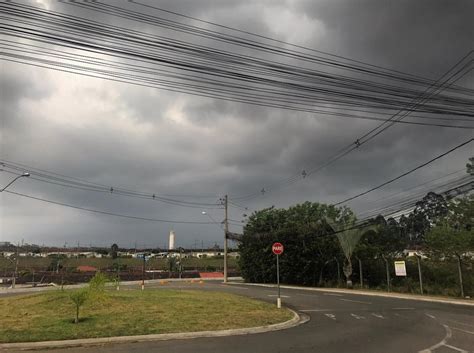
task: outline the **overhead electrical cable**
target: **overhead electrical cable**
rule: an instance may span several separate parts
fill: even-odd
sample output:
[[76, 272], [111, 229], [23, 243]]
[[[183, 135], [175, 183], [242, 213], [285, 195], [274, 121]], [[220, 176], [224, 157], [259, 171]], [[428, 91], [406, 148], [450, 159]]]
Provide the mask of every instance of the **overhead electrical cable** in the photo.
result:
[[211, 208], [221, 209], [222, 205], [219, 203], [209, 203], [189, 201], [186, 200], [167, 198], [151, 192], [136, 191], [124, 188], [90, 182], [85, 180], [56, 173], [47, 171], [43, 169], [39, 169], [26, 165], [5, 160], [0, 160], [1, 165], [19, 172], [28, 172], [31, 174], [30, 179], [64, 187], [78, 189], [86, 191], [115, 194], [118, 195], [153, 200], [184, 207], [213, 209]]
[[[267, 42], [240, 37], [104, 3], [67, 3], [98, 13], [121, 18], [193, 37], [209, 39], [235, 47], [239, 50], [201, 45], [194, 42], [113, 25], [104, 21], [96, 21], [88, 17], [80, 17], [23, 4], [10, 2], [0, 4], [2, 10], [0, 29], [7, 37], [22, 40], [14, 45], [8, 40], [0, 47], [2, 60], [121, 82], [249, 104], [348, 118], [361, 118], [383, 122], [338, 151], [320, 165], [304, 170], [293, 176], [264, 188], [260, 191], [240, 196], [231, 195], [231, 200], [247, 201], [260, 195], [286, 187], [321, 170], [370, 141], [396, 123], [463, 129], [474, 129], [469, 125], [453, 125], [448, 116], [468, 122], [474, 121], [474, 91], [454, 84], [461, 78], [472, 71], [472, 50], [437, 81], [294, 45], [291, 50], [287, 43], [257, 35], [255, 37], [283, 45], [278, 46]], [[191, 205], [196, 203], [173, 200], [163, 200]], [[445, 120], [447, 123], [432, 123], [425, 120]], [[67, 48], [69, 52], [53, 49], [57, 47]], [[285, 63], [284, 59], [292, 59], [292, 63]], [[90, 186], [74, 185], [78, 187], [95, 188]], [[240, 49], [245, 47], [250, 53]], [[406, 121], [407, 116], [414, 120]]]
[[123, 218], [139, 220], [154, 222], [168, 223], [179, 224], [197, 224], [202, 225], [211, 224], [215, 224], [215, 222], [204, 222], [194, 221], [172, 220], [160, 219], [143, 217], [121, 214], [105, 211], [98, 210], [77, 206], [55, 201], [50, 200], [29, 195], [6, 190], [3, 192], [18, 196], [36, 200], [39, 201], [66, 207], [85, 211], [95, 213], [112, 216]]
[[458, 149], [474, 141], [474, 138], [472, 138], [462, 143], [439, 155], [401, 174], [383, 183], [369, 189], [365, 191], [350, 197], [332, 204], [337, 206], [365, 195], [371, 192], [381, 188], [414, 172], [453, 152]]

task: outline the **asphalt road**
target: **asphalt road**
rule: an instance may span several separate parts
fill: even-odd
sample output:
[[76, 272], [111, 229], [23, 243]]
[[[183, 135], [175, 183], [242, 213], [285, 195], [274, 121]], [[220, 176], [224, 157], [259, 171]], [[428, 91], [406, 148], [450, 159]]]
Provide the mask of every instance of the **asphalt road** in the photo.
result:
[[[387, 353], [431, 352], [435, 353], [474, 352], [474, 307], [381, 297], [325, 292], [316, 292], [297, 289], [281, 289], [282, 299], [284, 304], [310, 317], [309, 321], [299, 326], [285, 330], [252, 335], [211, 338], [118, 344], [92, 347], [60, 349], [51, 350], [57, 353], [66, 352], [70, 353], [101, 352], [158, 352], [201, 353], [220, 352], [231, 353], [253, 352], [264, 353], [289, 352], [293, 353], [314, 352], [330, 353], [334, 352]], [[267, 301], [276, 302], [276, 290], [272, 288], [249, 286], [244, 284], [232, 285], [225, 285], [218, 283], [198, 284], [177, 283], [164, 286], [153, 285], [154, 289], [165, 288], [197, 289], [226, 291]]]

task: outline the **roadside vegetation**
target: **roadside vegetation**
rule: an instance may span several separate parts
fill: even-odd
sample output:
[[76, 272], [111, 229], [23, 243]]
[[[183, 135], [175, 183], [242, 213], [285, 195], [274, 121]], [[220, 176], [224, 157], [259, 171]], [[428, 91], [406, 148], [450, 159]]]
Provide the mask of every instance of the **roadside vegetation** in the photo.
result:
[[[352, 211], [346, 207], [339, 208], [331, 205], [308, 202], [285, 209], [268, 208], [253, 213], [244, 229], [244, 236], [239, 248], [241, 274], [247, 282], [276, 283], [276, 268], [275, 257], [271, 251], [272, 243], [278, 241], [285, 245], [285, 252], [280, 257], [280, 274], [282, 283], [328, 287], [351, 287], [395, 291], [421, 294], [418, 263], [422, 272], [423, 294], [469, 297], [474, 297], [474, 195], [447, 199], [440, 194], [429, 193], [417, 203], [412, 212], [397, 219], [378, 216], [370, 219], [359, 226]], [[406, 261], [407, 277], [395, 276], [394, 261]]]

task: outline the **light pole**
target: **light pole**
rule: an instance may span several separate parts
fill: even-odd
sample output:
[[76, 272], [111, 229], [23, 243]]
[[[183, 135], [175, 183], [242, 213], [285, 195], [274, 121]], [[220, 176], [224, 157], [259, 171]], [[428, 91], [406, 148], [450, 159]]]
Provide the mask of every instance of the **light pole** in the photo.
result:
[[3, 192], [5, 190], [12, 184], [17, 180], [22, 177], [29, 177], [30, 175], [30, 173], [26, 172], [21, 175], [20, 175], [15, 178], [4, 187], [5, 188], [0, 189], [0, 192]]
[[226, 194], [224, 199], [225, 211], [225, 218], [223, 222], [221, 223], [224, 223], [224, 229], [222, 226], [219, 222], [218, 222], [210, 215], [205, 211], [200, 212], [204, 215], [207, 215], [214, 223], [218, 225], [221, 229], [223, 228], [224, 232], [225, 236], [224, 241], [224, 283], [227, 283], [227, 250], [228, 228], [228, 221], [227, 200], [227, 196]]

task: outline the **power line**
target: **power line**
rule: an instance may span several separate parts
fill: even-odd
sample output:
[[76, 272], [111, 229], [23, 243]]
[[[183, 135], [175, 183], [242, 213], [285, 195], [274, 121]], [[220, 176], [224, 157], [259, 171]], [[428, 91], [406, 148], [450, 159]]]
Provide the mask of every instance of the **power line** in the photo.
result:
[[[138, 31], [21, 4], [3, 4], [8, 22], [3, 28], [7, 35], [49, 45], [60, 45], [66, 48], [104, 55], [117, 59], [132, 60], [144, 63], [148, 66], [117, 62], [41, 48], [29, 49], [11, 49], [1, 58], [11, 61], [107, 79], [245, 103], [294, 110], [320, 113], [322, 110], [314, 110], [315, 102], [335, 105], [340, 110], [368, 107], [374, 110], [371, 114], [385, 114], [402, 107], [396, 114], [385, 120], [373, 116], [367, 118], [382, 120], [381, 124], [338, 152], [322, 165], [304, 172], [263, 189], [267, 192], [280, 189], [322, 169], [355, 150], [413, 112], [436, 114], [451, 114], [469, 117], [474, 116], [472, 100], [445, 94], [440, 96], [439, 90], [469, 95], [471, 90], [454, 86], [448, 81], [460, 74], [465, 75], [472, 60], [444, 81], [439, 82], [471, 55], [472, 51], [438, 80], [434, 81], [364, 63], [355, 65], [241, 38], [105, 4], [95, 3], [74, 3], [72, 5], [142, 23], [249, 48], [256, 52], [264, 53], [353, 72], [364, 75], [393, 80], [409, 85], [430, 87], [421, 92], [418, 88], [401, 87], [373, 81], [290, 65], [237, 52], [232, 52]], [[233, 199], [247, 200], [261, 194], [254, 193]], [[325, 111], [327, 115], [345, 116], [339, 111]], [[472, 128], [468, 126], [449, 126], [445, 124], [435, 124], [443, 127]], [[421, 122], [403, 121], [403, 123], [427, 125]], [[159, 69], [149, 65], [160, 65]], [[166, 202], [186, 202], [172, 200]]]
[[445, 152], [414, 168], [413, 168], [406, 172], [379, 185], [360, 193], [333, 204], [336, 206], [342, 204], [360, 197], [380, 188], [389, 184], [424, 167], [429, 164], [443, 157], [464, 146], [472, 142], [474, 138], [470, 138], [470, 139], [456, 146]]
[[15, 195], [39, 201], [57, 205], [70, 208], [86, 211], [94, 213], [113, 216], [123, 218], [154, 222], [168, 223], [179, 224], [197, 224], [201, 225], [210, 224], [215, 224], [215, 222], [207, 222], [191, 221], [173, 220], [169, 220], [150, 218], [121, 214], [105, 211], [98, 210], [77, 206], [72, 205], [60, 202], [49, 200], [21, 193], [5, 190], [4, 192]]
[[0, 160], [0, 164], [6, 167], [17, 171], [24, 172], [28, 171], [31, 174], [30, 179], [59, 186], [69, 188], [77, 189], [85, 191], [124, 196], [151, 200], [179, 206], [192, 208], [221, 209], [220, 204], [218, 203], [207, 203], [173, 199], [157, 194], [149, 192], [134, 191], [134, 190], [90, 182], [79, 178], [67, 176], [53, 172], [47, 171], [43, 169], [38, 169], [27, 165], [5, 160]]

